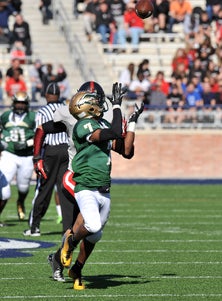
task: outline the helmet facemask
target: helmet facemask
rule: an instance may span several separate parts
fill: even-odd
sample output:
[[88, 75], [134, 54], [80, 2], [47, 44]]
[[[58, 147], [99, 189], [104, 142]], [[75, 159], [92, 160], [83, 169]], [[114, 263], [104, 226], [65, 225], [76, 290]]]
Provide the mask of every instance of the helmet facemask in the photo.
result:
[[12, 103], [13, 111], [14, 113], [20, 115], [29, 111], [29, 101], [30, 101], [29, 97], [26, 92], [17, 92], [17, 93], [13, 95], [12, 99], [13, 105]]

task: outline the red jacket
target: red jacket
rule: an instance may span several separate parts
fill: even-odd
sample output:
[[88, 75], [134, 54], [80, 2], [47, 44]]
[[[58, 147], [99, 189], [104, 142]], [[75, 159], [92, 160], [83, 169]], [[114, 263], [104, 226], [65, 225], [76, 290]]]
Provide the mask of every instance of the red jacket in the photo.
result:
[[134, 10], [130, 11], [125, 11], [124, 16], [124, 22], [128, 24], [130, 28], [131, 27], [139, 27], [143, 29], [144, 29], [144, 23], [142, 19], [138, 17]]
[[14, 95], [16, 92], [20, 91], [27, 92], [27, 88], [26, 83], [22, 80], [20, 79], [17, 81], [16, 82], [14, 78], [10, 78], [6, 80], [5, 85], [5, 89], [7, 93], [10, 97]]

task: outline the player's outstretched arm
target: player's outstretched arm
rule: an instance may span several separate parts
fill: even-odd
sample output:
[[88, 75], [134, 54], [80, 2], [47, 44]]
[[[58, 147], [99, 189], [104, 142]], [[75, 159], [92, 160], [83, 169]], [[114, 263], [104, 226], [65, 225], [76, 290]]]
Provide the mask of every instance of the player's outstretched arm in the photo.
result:
[[112, 92], [112, 97], [110, 98], [109, 99], [112, 105], [113, 111], [113, 119], [110, 128], [103, 129], [99, 129], [92, 133], [91, 138], [90, 136], [90, 141], [94, 142], [95, 141], [104, 141], [116, 139], [121, 138], [122, 134], [122, 120], [121, 105], [123, 97], [125, 93], [122, 89], [122, 85], [118, 83], [114, 83], [113, 85]]
[[140, 107], [140, 108], [136, 105], [135, 104], [135, 109], [134, 111], [129, 118], [128, 123], [127, 129], [126, 133], [122, 139], [117, 139], [113, 144], [113, 150], [121, 154], [124, 158], [131, 159], [134, 155], [134, 147], [135, 133], [135, 129], [137, 121], [140, 115], [143, 111], [144, 107], [144, 105], [143, 101]]

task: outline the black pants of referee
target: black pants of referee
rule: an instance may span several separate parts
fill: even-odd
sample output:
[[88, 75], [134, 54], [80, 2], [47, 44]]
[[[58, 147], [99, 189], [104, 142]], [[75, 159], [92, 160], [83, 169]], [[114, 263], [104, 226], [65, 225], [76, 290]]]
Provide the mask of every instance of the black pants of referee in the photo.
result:
[[68, 166], [68, 144], [62, 144], [57, 146], [45, 146], [43, 160], [45, 169], [47, 176], [46, 180], [42, 177], [37, 180], [35, 195], [32, 203], [33, 205], [32, 210], [29, 217], [29, 224], [31, 228], [31, 232], [34, 232], [36, 228], [40, 228], [40, 223], [42, 218], [45, 214], [49, 206], [52, 195], [55, 185], [57, 186], [58, 196], [59, 196], [62, 213], [63, 231], [64, 232], [71, 227], [73, 221], [74, 209], [74, 203], [67, 199], [62, 190], [62, 182], [63, 176]]

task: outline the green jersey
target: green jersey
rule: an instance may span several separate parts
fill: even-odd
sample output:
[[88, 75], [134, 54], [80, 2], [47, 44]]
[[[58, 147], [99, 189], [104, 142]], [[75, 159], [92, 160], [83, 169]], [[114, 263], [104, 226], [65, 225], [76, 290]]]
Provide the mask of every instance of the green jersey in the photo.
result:
[[2, 135], [1, 139], [7, 143], [7, 147], [6, 150], [11, 153], [15, 154], [19, 156], [29, 156], [33, 155], [33, 145], [27, 146], [23, 149], [17, 150], [15, 148], [15, 143], [26, 143], [28, 140], [33, 139], [35, 132], [35, 112], [27, 112], [20, 116], [15, 114], [11, 111], [7, 111], [2, 114], [0, 118], [3, 129]]
[[112, 141], [105, 141], [93, 143], [88, 140], [90, 136], [96, 129], [110, 128], [110, 123], [104, 119], [99, 120], [91, 119], [82, 119], [76, 123], [73, 132], [73, 139], [76, 150], [76, 154], [73, 159], [72, 163], [72, 167], [74, 172], [74, 179], [76, 183], [75, 192], [87, 189], [88, 190], [93, 190], [98, 188], [102, 186], [110, 185], [111, 181], [110, 175], [111, 171], [111, 151]]

